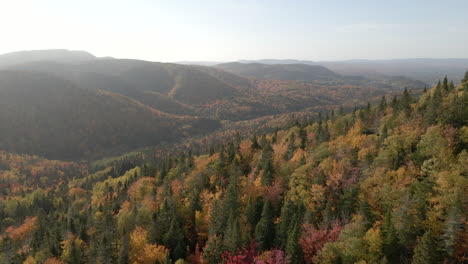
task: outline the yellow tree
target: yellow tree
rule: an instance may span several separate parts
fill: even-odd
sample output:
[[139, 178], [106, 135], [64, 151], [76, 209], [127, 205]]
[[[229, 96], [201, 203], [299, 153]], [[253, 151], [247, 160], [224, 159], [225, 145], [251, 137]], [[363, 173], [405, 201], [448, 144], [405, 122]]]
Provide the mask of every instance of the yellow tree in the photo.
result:
[[134, 231], [130, 234], [130, 245], [129, 262], [133, 264], [153, 264], [159, 262], [160, 264], [164, 262], [168, 253], [168, 249], [161, 245], [149, 244], [148, 239], [148, 231], [140, 227], [136, 227]]

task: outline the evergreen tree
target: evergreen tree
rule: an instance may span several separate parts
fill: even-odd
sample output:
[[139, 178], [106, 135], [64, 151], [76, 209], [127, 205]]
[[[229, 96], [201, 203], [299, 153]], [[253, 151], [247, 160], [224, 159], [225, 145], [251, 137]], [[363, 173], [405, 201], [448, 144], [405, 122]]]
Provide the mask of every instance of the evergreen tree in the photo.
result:
[[379, 106], [379, 111], [382, 112], [386, 109], [387, 105], [386, 97], [384, 96], [382, 96]]
[[297, 220], [293, 220], [291, 225], [288, 231], [288, 236], [286, 244], [286, 252], [287, 252], [290, 263], [295, 264], [299, 264], [304, 262], [303, 259], [302, 249], [298, 241], [299, 240], [300, 232], [301, 232], [300, 225]]
[[276, 144], [277, 142], [278, 127], [276, 127], [271, 140], [272, 142], [272, 144]]
[[300, 143], [300, 148], [304, 150], [305, 150], [307, 142], [307, 133], [306, 131], [302, 126], [299, 131]]
[[443, 259], [443, 255], [439, 247], [438, 242], [439, 242], [433, 233], [429, 230], [420, 238], [414, 250], [414, 256], [413, 254], [412, 264], [431, 264], [442, 263]]
[[390, 263], [400, 263], [400, 255], [403, 250], [399, 242], [397, 232], [392, 222], [391, 217], [391, 212], [392, 211], [388, 210], [386, 215], [384, 218], [384, 222], [382, 226], [383, 246], [383, 252], [386, 257]]
[[262, 155], [261, 160], [259, 166], [260, 164], [259, 170], [263, 171], [262, 180], [262, 184], [265, 185], [271, 185], [273, 181], [274, 177], [273, 156], [273, 150], [272, 146], [268, 143], [264, 147], [262, 151]]
[[446, 91], [450, 90], [449, 89], [447, 76], [446, 74], [443, 80], [442, 88]]
[[252, 234], [255, 229], [256, 225], [258, 221], [258, 215], [256, 206], [251, 195], [249, 195], [246, 208], [246, 214], [248, 223], [250, 226], [250, 230]]
[[171, 249], [171, 259], [176, 260], [180, 258], [185, 258], [186, 256], [186, 252], [185, 248], [186, 248], [185, 238], [183, 230], [175, 218], [173, 218], [171, 222], [169, 230], [165, 234], [163, 238], [164, 245]]
[[121, 243], [119, 251], [118, 262], [116, 263], [120, 264], [124, 264], [128, 263], [129, 259], [129, 233], [125, 233], [127, 234], [124, 234], [121, 240]]
[[289, 228], [291, 227], [291, 223], [292, 219], [293, 218], [295, 213], [295, 209], [293, 204], [289, 199], [287, 200], [286, 200], [281, 209], [280, 221], [277, 227], [276, 236], [276, 244], [281, 247], [287, 246], [286, 245], [286, 243], [288, 235]]
[[77, 240], [73, 240], [70, 250], [69, 263], [72, 264], [79, 264], [83, 263], [82, 261], [81, 250], [77, 244]]
[[413, 101], [412, 97], [410, 93], [407, 88], [405, 88], [403, 94], [403, 95], [400, 102], [401, 108], [404, 112], [405, 110], [406, 115], [409, 116], [411, 112], [411, 105]]
[[260, 149], [260, 146], [257, 139], [257, 135], [254, 134], [253, 138], [251, 140], [251, 149], [254, 150]]
[[289, 139], [289, 141], [288, 146], [283, 158], [287, 161], [291, 159], [296, 149], [295, 141], [296, 137], [294, 133], [292, 133]]
[[271, 202], [269, 200], [265, 200], [260, 220], [257, 224], [255, 231], [255, 236], [256, 240], [259, 244], [259, 250], [269, 250], [273, 245], [275, 234], [274, 226], [273, 211], [271, 206]]
[[227, 228], [224, 237], [224, 245], [226, 249], [232, 253], [233, 253], [237, 250], [241, 243], [241, 236], [239, 232], [239, 223], [238, 218], [234, 216], [232, 214], [229, 216]]

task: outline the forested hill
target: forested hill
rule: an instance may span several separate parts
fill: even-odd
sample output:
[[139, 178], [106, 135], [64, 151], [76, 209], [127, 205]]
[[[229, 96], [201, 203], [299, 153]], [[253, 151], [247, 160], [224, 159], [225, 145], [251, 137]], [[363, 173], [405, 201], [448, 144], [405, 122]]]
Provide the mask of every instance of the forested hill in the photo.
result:
[[[135, 168], [132, 159], [123, 159], [91, 175], [84, 164], [49, 161], [35, 157], [0, 153], [0, 263], [283, 263], [466, 263], [468, 247], [468, 198], [465, 193], [468, 186], [468, 107], [468, 74], [457, 88], [445, 81], [426, 92], [417, 100], [407, 90], [398, 98], [382, 98], [381, 102], [350, 113], [333, 112], [313, 120], [299, 121], [290, 128], [263, 135], [252, 135], [250, 139], [235, 138], [220, 146], [206, 145], [207, 150], [193, 150], [164, 158], [140, 157], [147, 162]], [[194, 155], [198, 151], [206, 154]]]
[[50, 158], [63, 159], [91, 159], [116, 153], [120, 153], [166, 142], [174, 141], [188, 134], [193, 136], [220, 127], [219, 122], [201, 118], [173, 115], [159, 111], [123, 95], [101, 90], [88, 90], [79, 88], [75, 84], [45, 73], [31, 72], [0, 71], [0, 149], [11, 152], [34, 154]]

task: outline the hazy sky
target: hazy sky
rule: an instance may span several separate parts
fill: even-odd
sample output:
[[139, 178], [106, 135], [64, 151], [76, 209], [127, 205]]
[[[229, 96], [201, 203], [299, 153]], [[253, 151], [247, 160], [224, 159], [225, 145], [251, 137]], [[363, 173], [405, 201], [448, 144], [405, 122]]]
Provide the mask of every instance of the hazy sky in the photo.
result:
[[419, 0], [380, 0], [358, 1], [344, 0], [340, 1], [286, 0], [173, 0], [161, 1], [129, 0], [125, 1], [111, 0], [0, 0], [0, 54], [21, 50], [62, 48], [88, 51], [98, 56], [113, 56], [119, 58], [133, 58], [160, 61], [200, 60], [207, 61], [225, 61], [243, 59], [285, 58], [316, 60], [368, 59], [417, 58], [468, 58], [468, 0]]

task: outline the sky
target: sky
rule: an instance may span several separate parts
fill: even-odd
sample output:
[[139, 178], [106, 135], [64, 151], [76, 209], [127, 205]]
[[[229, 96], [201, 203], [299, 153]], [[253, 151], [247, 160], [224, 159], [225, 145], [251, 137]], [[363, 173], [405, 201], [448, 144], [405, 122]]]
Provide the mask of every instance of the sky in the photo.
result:
[[129, 58], [168, 62], [181, 61], [231, 61], [245, 59], [283, 59], [320, 60], [425, 58], [468, 58], [468, 0], [462, 0], [368, 0], [317, 1], [313, 0], [148, 0], [0, 0], [0, 54], [21, 50], [52, 49], [58, 48], [88, 51], [97, 56], [110, 56], [118, 58]]

